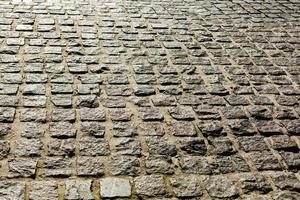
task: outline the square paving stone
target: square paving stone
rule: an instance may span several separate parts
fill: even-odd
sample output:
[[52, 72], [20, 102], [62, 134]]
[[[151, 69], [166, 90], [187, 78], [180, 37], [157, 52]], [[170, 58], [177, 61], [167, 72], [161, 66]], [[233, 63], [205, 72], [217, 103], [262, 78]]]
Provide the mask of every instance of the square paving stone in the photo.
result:
[[4, 181], [0, 181], [0, 193], [2, 197], [1, 198], [10, 200], [23, 200], [25, 197], [25, 183], [20, 182], [10, 181], [2, 180]]
[[130, 197], [131, 195], [131, 185], [129, 180], [127, 179], [110, 177], [108, 178], [106, 178], [100, 179], [100, 193], [101, 197], [106, 198], [125, 197]]
[[29, 192], [29, 196], [30, 200], [47, 200], [58, 199], [59, 195], [58, 190], [58, 186], [57, 182], [53, 181], [33, 181], [30, 183]]
[[91, 189], [92, 187], [92, 181], [90, 180], [67, 180], [65, 183], [66, 187], [65, 198], [67, 200], [82, 199], [86, 200], [90, 200], [94, 199]]

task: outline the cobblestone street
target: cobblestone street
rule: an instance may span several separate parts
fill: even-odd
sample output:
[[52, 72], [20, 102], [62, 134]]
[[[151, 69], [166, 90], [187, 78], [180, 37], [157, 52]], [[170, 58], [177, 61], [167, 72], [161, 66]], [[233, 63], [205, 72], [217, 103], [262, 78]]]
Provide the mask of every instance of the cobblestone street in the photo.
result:
[[0, 200], [97, 200], [105, 198], [122, 199], [156, 199], [214, 200], [221, 199], [274, 200], [300, 200], [300, 194], [300, 35], [300, 0], [81, 0], [0, 0]]

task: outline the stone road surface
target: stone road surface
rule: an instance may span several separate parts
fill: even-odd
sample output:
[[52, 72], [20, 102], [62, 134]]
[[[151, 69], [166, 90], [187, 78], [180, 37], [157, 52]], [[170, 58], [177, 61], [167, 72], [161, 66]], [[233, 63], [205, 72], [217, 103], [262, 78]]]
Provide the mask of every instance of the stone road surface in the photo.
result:
[[85, 200], [105, 198], [150, 199], [203, 199], [300, 200], [300, 155], [299, 151], [300, 143], [300, 0], [294, 0], [68, 0], [40, 0], [33, 2], [29, 0], [0, 1], [0, 200], [53, 200], [60, 199]]

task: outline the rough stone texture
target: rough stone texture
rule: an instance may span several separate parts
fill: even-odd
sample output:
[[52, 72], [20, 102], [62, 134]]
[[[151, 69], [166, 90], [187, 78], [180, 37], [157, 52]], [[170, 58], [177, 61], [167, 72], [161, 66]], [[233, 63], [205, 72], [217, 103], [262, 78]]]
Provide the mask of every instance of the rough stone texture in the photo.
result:
[[12, 199], [19, 200], [23, 200], [25, 196], [25, 184], [23, 183], [8, 181], [0, 181], [0, 190], [1, 198], [6, 199]]
[[56, 182], [52, 181], [33, 181], [30, 186], [29, 193], [29, 198], [33, 200], [46, 200], [57, 199], [58, 197], [58, 185]]
[[171, 0], [113, 0], [0, 0], [0, 199], [99, 199], [109, 194], [100, 194], [103, 188], [120, 183], [121, 187], [111, 193], [115, 198], [148, 199], [299, 199], [300, 141], [300, 72], [299, 49], [300, 45], [299, 0], [242, 1], [192, 0], [177, 1]]
[[174, 192], [177, 198], [178, 197], [182, 197], [180, 198], [189, 197], [197, 197], [202, 195], [202, 194], [200, 186], [199, 181], [196, 176], [185, 176], [187, 177], [182, 177], [174, 178], [170, 179]]
[[105, 179], [100, 179], [100, 193], [101, 197], [107, 198], [118, 197], [130, 197], [131, 195], [131, 186], [129, 180], [125, 179], [117, 178], [103, 178]]
[[94, 198], [91, 191], [92, 181], [88, 180], [87, 181], [77, 180], [67, 180], [66, 183], [66, 188], [65, 199], [71, 200], [72, 199], [84, 199], [89, 200], [94, 199]]
[[236, 186], [232, 183], [228, 177], [219, 175], [221, 176], [216, 176], [206, 177], [205, 182], [205, 186], [210, 196], [214, 197], [215, 198], [230, 198], [238, 195], [238, 191]]
[[135, 181], [136, 190], [138, 195], [143, 196], [150, 196], [154, 197], [158, 196], [165, 195], [167, 194], [167, 190], [162, 176], [156, 175], [151, 175], [147, 176], [142, 176], [135, 178], [134, 183]]

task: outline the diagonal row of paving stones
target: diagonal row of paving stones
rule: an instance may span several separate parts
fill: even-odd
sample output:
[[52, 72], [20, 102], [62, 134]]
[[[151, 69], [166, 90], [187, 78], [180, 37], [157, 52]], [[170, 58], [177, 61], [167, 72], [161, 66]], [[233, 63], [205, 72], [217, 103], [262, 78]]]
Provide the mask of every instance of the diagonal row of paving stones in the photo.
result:
[[300, 199], [300, 152], [300, 104], [300, 2], [296, 0], [235, 0], [231, 1], [181, 0], [151, 0], [133, 1], [129, 0], [31, 1], [0, 1], [0, 200], [33, 200], [123, 198], [138, 199], [228, 199], [283, 200]]

